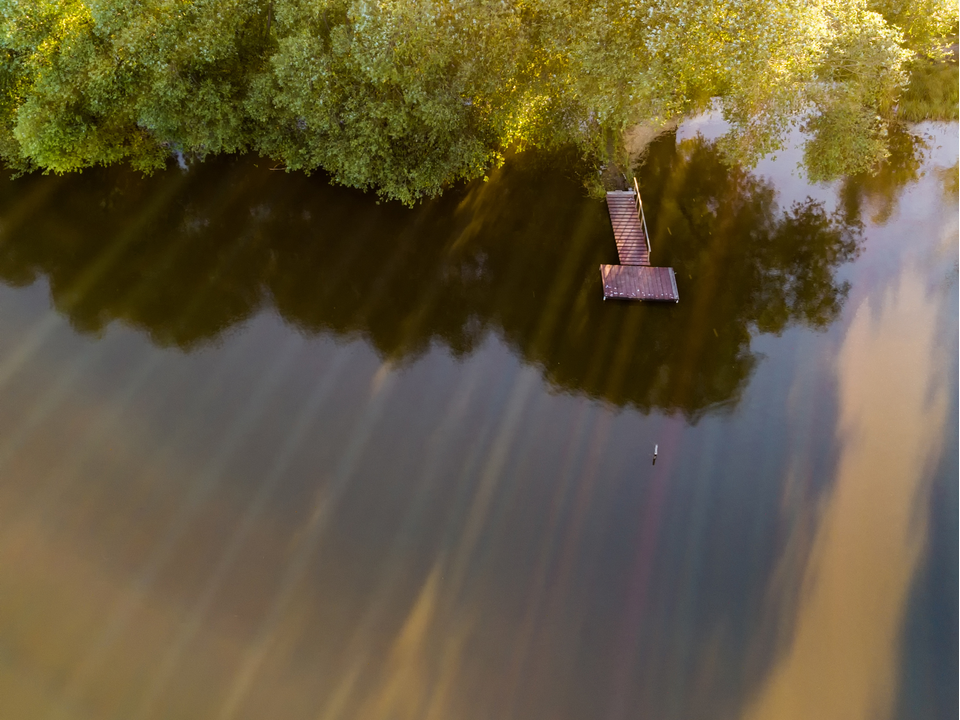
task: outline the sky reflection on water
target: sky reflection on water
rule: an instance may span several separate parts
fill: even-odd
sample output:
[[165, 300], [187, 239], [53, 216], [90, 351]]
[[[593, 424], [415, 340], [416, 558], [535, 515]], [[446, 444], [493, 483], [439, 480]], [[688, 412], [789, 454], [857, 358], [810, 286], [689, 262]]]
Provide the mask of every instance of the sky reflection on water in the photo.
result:
[[818, 512], [817, 527], [803, 571], [788, 650], [778, 659], [746, 718], [891, 718], [896, 698], [900, 634], [908, 597], [928, 534], [930, 465], [940, 456], [947, 407], [946, 390], [938, 380], [935, 342], [936, 302], [926, 294], [922, 277], [911, 267], [906, 267], [898, 285], [887, 291], [876, 309], [865, 300], [855, 314], [838, 357], [840, 420], [837, 430], [842, 449], [834, 483]]
[[615, 253], [603, 209], [545, 159], [522, 158], [488, 183], [461, 190], [412, 213], [240, 160], [144, 182], [113, 171], [6, 183], [0, 202], [0, 466], [0, 694], [8, 716], [22, 718], [773, 718], [948, 717], [957, 702], [957, 206], [934, 169], [956, 163], [956, 125], [943, 127], [919, 171], [900, 175], [896, 208], [860, 218], [847, 186], [835, 202], [825, 188], [807, 188], [823, 205], [802, 205], [807, 194], [788, 156], [753, 175], [722, 169], [708, 142], [653, 147], [644, 180], [656, 260], [687, 274], [676, 309], [602, 304], [596, 267]]

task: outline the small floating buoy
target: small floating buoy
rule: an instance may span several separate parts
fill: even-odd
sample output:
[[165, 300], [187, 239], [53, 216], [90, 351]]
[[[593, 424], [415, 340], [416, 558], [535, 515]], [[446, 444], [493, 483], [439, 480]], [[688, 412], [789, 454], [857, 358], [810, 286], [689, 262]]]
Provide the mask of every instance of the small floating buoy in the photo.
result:
[[653, 455], [653, 459], [652, 464], [655, 465], [657, 457], [658, 451], [658, 446], [656, 443]]

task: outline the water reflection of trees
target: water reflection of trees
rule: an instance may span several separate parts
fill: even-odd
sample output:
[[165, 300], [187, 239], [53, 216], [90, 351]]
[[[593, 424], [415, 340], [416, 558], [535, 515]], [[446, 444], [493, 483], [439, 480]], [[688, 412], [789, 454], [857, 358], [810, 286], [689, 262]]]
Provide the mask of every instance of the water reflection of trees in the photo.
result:
[[912, 132], [902, 124], [892, 126], [888, 139], [889, 156], [871, 172], [845, 178], [840, 184], [839, 197], [846, 216], [850, 218], [861, 218], [867, 211], [871, 222], [882, 225], [889, 221], [896, 210], [899, 197], [904, 187], [918, 180], [929, 146], [929, 138]]
[[80, 331], [97, 332], [116, 319], [145, 332], [159, 345], [196, 349], [270, 304], [301, 332], [363, 337], [383, 355], [398, 361], [414, 357], [437, 341], [458, 354], [469, 353], [489, 330], [496, 331], [561, 390], [586, 393], [618, 405], [679, 410], [695, 417], [707, 408], [735, 404], [756, 361], [749, 344], [754, 332], [779, 332], [793, 322], [823, 328], [836, 317], [848, 288], [833, 277], [836, 267], [857, 253], [859, 222], [830, 215], [812, 199], [781, 212], [773, 185], [746, 172], [726, 167], [712, 144], [696, 139], [677, 146], [670, 137], [652, 147], [643, 175], [655, 262], [676, 268], [682, 303], [668, 307], [602, 303], [597, 266], [617, 259], [603, 203], [583, 198], [578, 183], [560, 172], [573, 158], [521, 155], [496, 178], [409, 211], [301, 176], [275, 172], [250, 160], [217, 161], [147, 179], [113, 169], [64, 178], [36, 177], [5, 183], [0, 190], [0, 278], [17, 286], [46, 275], [55, 304]]

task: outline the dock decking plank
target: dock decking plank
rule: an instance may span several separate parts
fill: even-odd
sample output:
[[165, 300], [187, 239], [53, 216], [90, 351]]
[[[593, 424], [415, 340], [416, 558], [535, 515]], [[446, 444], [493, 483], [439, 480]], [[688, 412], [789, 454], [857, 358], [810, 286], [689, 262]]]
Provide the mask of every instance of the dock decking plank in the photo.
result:
[[607, 204], [621, 265], [649, 265], [649, 255], [647, 241], [642, 224], [636, 210], [636, 197], [633, 192], [607, 193]]
[[679, 296], [675, 289], [674, 273], [671, 268], [630, 265], [600, 265], [603, 282], [604, 298], [668, 302], [679, 302]]
[[673, 268], [650, 267], [649, 247], [643, 224], [637, 213], [636, 194], [632, 191], [607, 192], [606, 201], [621, 265], [600, 265], [604, 289], [604, 299], [627, 299], [647, 301], [678, 302], [679, 298]]

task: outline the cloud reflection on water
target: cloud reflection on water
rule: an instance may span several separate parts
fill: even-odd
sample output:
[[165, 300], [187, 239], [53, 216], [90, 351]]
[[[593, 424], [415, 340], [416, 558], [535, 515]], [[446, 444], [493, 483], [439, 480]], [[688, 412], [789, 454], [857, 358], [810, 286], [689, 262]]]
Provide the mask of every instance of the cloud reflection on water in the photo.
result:
[[922, 277], [913, 269], [900, 277], [899, 286], [886, 293], [879, 308], [872, 308], [868, 299], [861, 304], [848, 331], [838, 361], [840, 408], [839, 439], [843, 447], [834, 486], [824, 505], [805, 570], [792, 639], [744, 717], [748, 720], [862, 720], [890, 717], [896, 699], [899, 647], [907, 600], [927, 534], [928, 483], [946, 418], [945, 388], [939, 386], [935, 342], [937, 301], [926, 293]]

